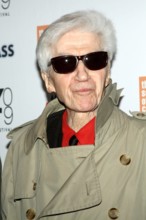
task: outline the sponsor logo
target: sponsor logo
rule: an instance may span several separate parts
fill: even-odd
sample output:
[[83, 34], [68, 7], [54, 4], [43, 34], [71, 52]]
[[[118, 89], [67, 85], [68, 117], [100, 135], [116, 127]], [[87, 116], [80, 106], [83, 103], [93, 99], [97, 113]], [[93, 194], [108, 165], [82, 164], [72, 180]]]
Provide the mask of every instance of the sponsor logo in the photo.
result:
[[14, 56], [14, 45], [12, 44], [8, 44], [10, 45], [2, 45], [0, 48], [0, 58], [10, 57]]
[[0, 17], [10, 16], [10, 14], [9, 9], [11, 4], [11, 0], [0, 0]]
[[11, 88], [7, 87], [5, 88], [0, 88], [0, 119], [1, 123], [0, 124], [3, 124], [4, 126], [0, 128], [0, 132], [7, 132], [11, 130], [12, 128], [10, 127], [13, 121], [14, 115], [12, 104], [13, 104], [13, 93]]
[[139, 77], [139, 92], [140, 106], [140, 111], [142, 112], [146, 112], [146, 76], [141, 76], [143, 77]]
[[38, 41], [40, 37], [43, 32], [48, 26], [49, 25], [44, 25], [40, 26], [37, 26], [37, 39]]

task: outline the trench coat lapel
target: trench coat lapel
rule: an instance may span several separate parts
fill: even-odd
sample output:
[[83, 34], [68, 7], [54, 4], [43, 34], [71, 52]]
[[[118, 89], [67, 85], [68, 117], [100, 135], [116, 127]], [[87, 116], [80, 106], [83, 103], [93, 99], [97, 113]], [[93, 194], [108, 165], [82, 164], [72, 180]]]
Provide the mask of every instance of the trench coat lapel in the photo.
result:
[[40, 215], [39, 215], [37, 219], [38, 219], [45, 216], [49, 216], [78, 211], [96, 206], [100, 204], [102, 200], [99, 178], [96, 170], [96, 166], [94, 158], [94, 146], [92, 145], [89, 147], [91, 148], [90, 153], [88, 152], [84, 159], [64, 183], [58, 190], [52, 199], [42, 211]]

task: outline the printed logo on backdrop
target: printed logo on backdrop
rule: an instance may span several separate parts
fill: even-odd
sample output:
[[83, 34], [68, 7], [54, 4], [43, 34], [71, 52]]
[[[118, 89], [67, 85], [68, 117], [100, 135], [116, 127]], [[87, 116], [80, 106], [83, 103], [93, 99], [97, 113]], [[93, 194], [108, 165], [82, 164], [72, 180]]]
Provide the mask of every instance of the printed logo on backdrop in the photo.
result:
[[10, 16], [10, 11], [9, 11], [11, 3], [11, 0], [0, 0], [0, 17], [5, 17]]
[[143, 77], [139, 77], [139, 92], [140, 106], [140, 111], [142, 112], [146, 112], [146, 76], [141, 76]]
[[37, 39], [38, 41], [40, 37], [43, 32], [48, 26], [49, 25], [44, 25], [40, 26], [37, 26]]
[[11, 127], [13, 120], [13, 93], [11, 88], [7, 87], [5, 88], [0, 88], [0, 125], [3, 127], [0, 127], [0, 132], [8, 132], [12, 129]]
[[5, 44], [1, 46], [0, 47], [0, 58], [3, 58], [10, 57], [14, 56], [14, 45], [12, 44]]

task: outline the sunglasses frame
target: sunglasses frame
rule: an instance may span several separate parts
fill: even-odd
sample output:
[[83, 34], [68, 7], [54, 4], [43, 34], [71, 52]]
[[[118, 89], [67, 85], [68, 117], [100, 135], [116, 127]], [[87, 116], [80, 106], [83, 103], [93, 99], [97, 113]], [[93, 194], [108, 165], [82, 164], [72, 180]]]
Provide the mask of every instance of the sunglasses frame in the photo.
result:
[[[108, 62], [108, 53], [105, 51], [96, 51], [83, 55], [79, 56], [69, 55], [65, 55], [61, 56], [53, 57], [48, 64], [48, 66], [50, 66], [52, 65], [54, 71], [59, 74], [67, 74], [73, 72], [76, 68], [78, 64], [78, 63], [81, 59], [87, 69], [94, 71], [99, 70], [106, 67]], [[67, 63], [69, 58], [71, 58], [74, 63], [74, 65], [72, 62], [72, 69], [70, 66], [70, 70], [66, 69], [68, 70], [63, 69], [58, 70], [58, 68], [55, 62], [57, 61], [58, 62], [61, 60], [63, 60], [64, 64]], [[94, 55], [97, 56], [97, 61], [97, 62], [102, 59], [103, 59], [102, 62], [98, 63], [95, 64], [94, 61], [90, 60], [90, 58], [94, 56]], [[98, 57], [99, 56], [100, 54], [100, 57]], [[96, 68], [95, 66], [96, 64]], [[69, 66], [68, 67], [69, 69]]]

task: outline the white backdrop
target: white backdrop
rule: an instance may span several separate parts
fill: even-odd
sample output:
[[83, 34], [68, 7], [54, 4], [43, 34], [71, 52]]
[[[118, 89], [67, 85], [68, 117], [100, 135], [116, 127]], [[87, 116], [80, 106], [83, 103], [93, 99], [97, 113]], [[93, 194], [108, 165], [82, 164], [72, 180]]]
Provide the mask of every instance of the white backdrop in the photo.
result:
[[[0, 0], [0, 156], [3, 163], [7, 151], [6, 147], [9, 141], [6, 137], [9, 130], [29, 120], [36, 118], [42, 111], [47, 101], [45, 92], [43, 90], [42, 83], [35, 65], [35, 52], [37, 41], [37, 27], [40, 26], [47, 25], [63, 14], [82, 9], [96, 9], [103, 13], [113, 21], [117, 32], [118, 46], [118, 52], [116, 60], [112, 68], [112, 77], [114, 82], [118, 82], [118, 88], [124, 88], [123, 92], [124, 98], [121, 104], [121, 108], [129, 114], [129, 110], [139, 110], [146, 111], [146, 41], [146, 0], [79, 0], [42, 0]], [[139, 106], [141, 102], [143, 106]]]

